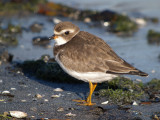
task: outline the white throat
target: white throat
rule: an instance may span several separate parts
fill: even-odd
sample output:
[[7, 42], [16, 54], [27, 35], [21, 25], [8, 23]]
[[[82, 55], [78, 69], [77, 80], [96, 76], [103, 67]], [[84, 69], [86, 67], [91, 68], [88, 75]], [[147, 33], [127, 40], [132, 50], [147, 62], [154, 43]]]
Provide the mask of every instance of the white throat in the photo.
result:
[[59, 37], [55, 39], [55, 45], [57, 46], [62, 45], [68, 42], [63, 38], [59, 36], [57, 36]]

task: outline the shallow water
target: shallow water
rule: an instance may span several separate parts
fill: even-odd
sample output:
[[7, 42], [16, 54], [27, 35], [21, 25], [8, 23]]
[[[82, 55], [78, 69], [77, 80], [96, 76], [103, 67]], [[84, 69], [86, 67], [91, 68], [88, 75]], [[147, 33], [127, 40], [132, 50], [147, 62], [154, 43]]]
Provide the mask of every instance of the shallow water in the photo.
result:
[[[128, 76], [134, 79], [142, 79], [144, 83], [154, 78], [160, 78], [160, 61], [158, 60], [158, 56], [160, 53], [160, 46], [153, 45], [149, 45], [147, 42], [146, 36], [149, 29], [151, 29], [151, 28], [155, 30], [160, 31], [160, 23], [156, 24], [151, 23], [147, 23], [147, 25], [141, 28], [131, 37], [119, 37], [114, 34], [106, 32], [104, 28], [103, 27], [91, 28], [84, 23], [83, 22], [75, 21], [65, 18], [58, 18], [64, 21], [71, 21], [79, 26], [81, 30], [86, 31], [87, 31], [100, 37], [106, 41], [116, 52], [116, 53], [128, 62], [130, 63], [139, 69], [145, 72], [149, 73], [149, 77], [145, 78], [140, 77], [136, 76]], [[21, 24], [21, 25], [26, 28], [30, 28], [28, 27], [35, 22], [42, 23], [43, 25], [43, 30], [39, 33], [33, 33], [30, 31], [23, 31], [22, 35], [18, 36], [19, 44], [17, 47], [9, 47], [9, 52], [13, 54], [14, 54], [14, 61], [21, 61], [35, 59], [41, 58], [39, 57], [44, 54], [49, 54], [52, 58], [53, 56], [53, 48], [45, 48], [38, 46], [33, 46], [32, 43], [32, 38], [38, 36], [51, 36], [53, 33], [53, 26], [54, 26], [53, 22], [49, 21], [47, 16], [34, 15], [29, 17], [23, 18], [16, 18], [16, 17], [9, 20], [5, 20], [5, 22], [11, 21], [16, 24]], [[97, 2], [96, 0], [92, 1], [93, 2], [82, 0], [80, 2], [76, 1], [72, 2], [74, 0], [69, 0], [66, 4], [77, 6], [80, 8], [97, 9], [99, 10], [106, 9], [104, 8], [115, 10], [119, 12], [125, 12], [131, 16], [134, 16], [135, 14], [152, 17], [152, 16], [160, 18], [160, 16], [157, 15], [160, 11], [160, 7], [157, 5], [160, 1], [156, 0], [152, 1], [144, 2], [144, 0], [139, 1], [137, 0], [133, 0], [129, 2], [126, 0], [121, 0], [117, 2], [107, 0], [101, 0]], [[53, 46], [54, 42], [52, 41], [49, 45]], [[150, 4], [153, 3], [156, 2], [158, 3], [156, 4]], [[63, 1], [61, 0], [56, 0], [61, 2]], [[95, 8], [95, 4], [96, 4], [96, 8]], [[52, 18], [56, 18], [58, 17], [54, 17]], [[140, 8], [138, 9], [135, 8]]]

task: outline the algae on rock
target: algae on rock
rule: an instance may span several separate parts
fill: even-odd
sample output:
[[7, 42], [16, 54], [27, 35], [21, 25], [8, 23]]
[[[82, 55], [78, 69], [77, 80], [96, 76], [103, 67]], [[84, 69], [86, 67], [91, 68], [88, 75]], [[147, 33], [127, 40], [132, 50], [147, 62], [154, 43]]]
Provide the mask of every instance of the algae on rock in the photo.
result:
[[112, 102], [119, 104], [126, 104], [131, 103], [135, 100], [140, 99], [144, 92], [142, 88], [142, 84], [138, 85], [140, 84], [135, 83], [131, 80], [127, 78], [122, 77], [118, 77], [116, 78], [111, 81], [103, 83], [98, 87], [99, 90], [98, 91], [100, 96], [104, 96], [109, 100]]

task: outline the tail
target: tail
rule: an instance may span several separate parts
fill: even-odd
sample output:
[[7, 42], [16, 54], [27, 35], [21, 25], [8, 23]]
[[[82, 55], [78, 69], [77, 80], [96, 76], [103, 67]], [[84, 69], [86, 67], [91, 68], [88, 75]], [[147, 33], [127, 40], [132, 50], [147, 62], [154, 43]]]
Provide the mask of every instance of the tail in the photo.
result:
[[130, 71], [128, 74], [141, 76], [143, 77], [147, 77], [148, 75], [148, 74], [137, 69], [135, 70], [137, 71]]

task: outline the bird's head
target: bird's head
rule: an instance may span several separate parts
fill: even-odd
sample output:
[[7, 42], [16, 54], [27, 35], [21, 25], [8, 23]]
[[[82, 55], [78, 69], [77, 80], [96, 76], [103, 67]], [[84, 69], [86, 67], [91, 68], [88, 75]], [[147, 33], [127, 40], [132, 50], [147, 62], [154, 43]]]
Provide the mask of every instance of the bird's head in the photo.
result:
[[61, 22], [57, 24], [54, 28], [54, 35], [50, 37], [50, 39], [54, 39], [56, 43], [54, 44], [58, 45], [61, 45], [66, 43], [72, 39], [79, 31], [79, 27], [75, 25], [70, 22]]

